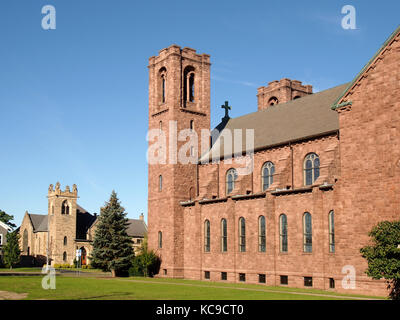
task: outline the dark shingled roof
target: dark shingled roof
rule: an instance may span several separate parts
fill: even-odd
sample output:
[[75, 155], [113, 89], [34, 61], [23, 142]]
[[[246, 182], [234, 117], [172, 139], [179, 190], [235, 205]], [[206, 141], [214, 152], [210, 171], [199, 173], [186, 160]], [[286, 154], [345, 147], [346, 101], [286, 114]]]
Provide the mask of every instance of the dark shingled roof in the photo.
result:
[[[339, 86], [303, 97], [286, 103], [268, 107], [267, 109], [255, 112], [236, 118], [230, 119], [223, 130], [230, 129], [233, 138], [233, 129], [242, 129], [242, 144], [241, 151], [246, 152], [246, 133], [245, 129], [254, 129], [254, 147], [255, 151], [261, 149], [275, 146], [308, 138], [319, 136], [337, 131], [339, 128], [338, 113], [330, 109], [334, 102], [348, 85], [347, 83]], [[207, 159], [218, 158], [213, 153], [215, 149], [220, 148], [220, 155], [229, 157], [233, 154], [224, 154], [224, 139], [218, 138], [210, 150], [201, 157], [200, 161]]]
[[48, 230], [48, 217], [47, 215], [37, 214], [28, 214], [32, 223], [33, 231], [34, 232], [47, 232]]
[[144, 237], [147, 232], [147, 227], [144, 221], [139, 219], [129, 219], [129, 225], [127, 231], [128, 235], [132, 237]]
[[86, 239], [86, 235], [88, 230], [92, 226], [96, 219], [96, 216], [91, 214], [88, 212], [83, 208], [77, 204], [77, 216], [76, 235], [76, 239]]

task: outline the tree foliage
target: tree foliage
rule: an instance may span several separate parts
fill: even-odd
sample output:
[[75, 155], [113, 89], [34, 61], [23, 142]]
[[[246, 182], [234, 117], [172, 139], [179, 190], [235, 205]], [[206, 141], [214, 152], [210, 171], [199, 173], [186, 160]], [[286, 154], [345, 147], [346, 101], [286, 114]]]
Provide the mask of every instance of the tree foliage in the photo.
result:
[[7, 240], [6, 244], [3, 249], [3, 260], [6, 267], [11, 268], [20, 262], [20, 253], [21, 255], [19, 244], [19, 235], [18, 231], [12, 231], [14, 232], [9, 232], [7, 235]]
[[127, 228], [129, 224], [124, 208], [120, 204], [119, 200], [115, 191], [112, 191], [110, 199], [101, 210], [95, 233], [93, 244], [93, 249], [91, 257], [91, 265], [96, 268], [100, 268], [104, 271], [111, 271], [114, 277], [116, 275], [121, 275], [128, 272], [134, 254], [132, 246], [132, 241], [130, 237], [127, 233]]
[[132, 276], [141, 276], [148, 277], [148, 276], [152, 277], [158, 273], [161, 261], [157, 254], [152, 250], [148, 250], [148, 244], [147, 237], [145, 237], [139, 251], [139, 254], [133, 258], [131, 270], [130, 268], [129, 273]]
[[374, 245], [367, 246], [361, 249], [360, 251], [363, 257], [367, 259], [368, 263], [367, 275], [375, 279], [386, 279], [390, 292], [389, 296], [393, 299], [400, 300], [400, 221], [388, 222], [390, 221], [383, 221], [373, 228], [369, 235], [372, 239]]
[[14, 218], [14, 216], [10, 215], [5, 212], [1, 210], [0, 211], [0, 221], [4, 223], [13, 229], [17, 227], [16, 226], [15, 224], [11, 222]]

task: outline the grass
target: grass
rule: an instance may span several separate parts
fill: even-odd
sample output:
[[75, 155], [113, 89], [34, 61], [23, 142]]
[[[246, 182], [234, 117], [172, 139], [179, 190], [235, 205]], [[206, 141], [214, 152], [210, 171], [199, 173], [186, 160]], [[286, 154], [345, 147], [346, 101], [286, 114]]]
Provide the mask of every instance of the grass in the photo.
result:
[[27, 299], [54, 299], [83, 300], [91, 299], [98, 300], [103, 299], [112, 300], [116, 299], [121, 300], [203, 300], [328, 300], [351, 299], [356, 296], [343, 295], [331, 292], [280, 287], [270, 287], [258, 285], [232, 284], [226, 283], [171, 279], [127, 278], [92, 278], [82, 275], [78, 277], [72, 277], [56, 276], [56, 290], [44, 290], [41, 285], [42, 277], [24, 276], [0, 276], [0, 291], [7, 291], [19, 293], [28, 293]]

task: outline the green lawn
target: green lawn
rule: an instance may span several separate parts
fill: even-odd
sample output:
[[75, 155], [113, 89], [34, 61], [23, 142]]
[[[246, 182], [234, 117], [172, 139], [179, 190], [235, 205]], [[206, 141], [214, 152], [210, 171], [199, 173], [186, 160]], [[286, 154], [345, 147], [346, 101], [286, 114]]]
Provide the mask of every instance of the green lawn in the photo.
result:
[[88, 278], [83, 274], [79, 277], [56, 276], [56, 290], [44, 290], [41, 285], [42, 277], [38, 276], [0, 276], [0, 291], [5, 291], [19, 293], [28, 293], [27, 299], [116, 299], [123, 300], [127, 299], [136, 300], [192, 300], [196, 299], [204, 300], [308, 300], [352, 299], [352, 297], [324, 291], [262, 286], [257, 285], [230, 284], [226, 283], [167, 279], [123, 278], [114, 279]]

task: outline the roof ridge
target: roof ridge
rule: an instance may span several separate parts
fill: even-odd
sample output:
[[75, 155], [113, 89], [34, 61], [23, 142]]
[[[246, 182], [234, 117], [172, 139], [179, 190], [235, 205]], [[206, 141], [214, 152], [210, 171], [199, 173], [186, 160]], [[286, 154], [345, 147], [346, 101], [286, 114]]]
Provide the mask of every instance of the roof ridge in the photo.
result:
[[372, 57], [357, 74], [354, 79], [353, 79], [334, 103], [331, 108], [333, 110], [337, 110], [335, 109], [339, 106], [340, 102], [344, 97], [349, 90], [360, 80], [362, 75], [368, 70], [369, 66], [373, 64], [377, 59], [378, 57], [390, 43], [399, 33], [400, 35], [400, 24], [391, 34], [376, 52]]

